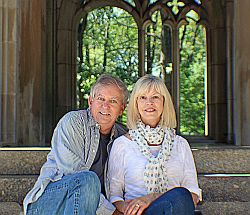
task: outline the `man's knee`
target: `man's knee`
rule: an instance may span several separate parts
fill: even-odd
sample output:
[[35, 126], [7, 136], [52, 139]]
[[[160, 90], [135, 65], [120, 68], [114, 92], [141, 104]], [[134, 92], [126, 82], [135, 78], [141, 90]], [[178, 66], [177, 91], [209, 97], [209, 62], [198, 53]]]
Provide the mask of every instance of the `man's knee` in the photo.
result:
[[77, 186], [80, 186], [80, 189], [85, 190], [85, 191], [88, 190], [90, 191], [88, 192], [99, 193], [101, 192], [101, 188], [100, 181], [98, 177], [94, 172], [90, 171], [84, 171], [75, 174], [74, 181], [76, 182]]

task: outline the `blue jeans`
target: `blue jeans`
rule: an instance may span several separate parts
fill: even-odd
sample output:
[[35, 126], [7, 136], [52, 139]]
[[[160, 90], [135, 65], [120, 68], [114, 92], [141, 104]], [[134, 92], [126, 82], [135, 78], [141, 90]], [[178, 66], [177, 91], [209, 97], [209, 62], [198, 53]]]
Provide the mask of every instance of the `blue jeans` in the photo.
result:
[[143, 215], [150, 215], [154, 214], [161, 215], [194, 215], [194, 211], [195, 209], [191, 193], [185, 188], [179, 187], [171, 190], [165, 193], [153, 202], [151, 204], [143, 213]]
[[37, 201], [33, 203], [28, 205], [27, 215], [95, 215], [99, 203], [101, 188], [99, 179], [95, 173], [90, 171], [87, 171], [65, 176], [61, 180], [54, 182], [50, 182], [42, 195]]

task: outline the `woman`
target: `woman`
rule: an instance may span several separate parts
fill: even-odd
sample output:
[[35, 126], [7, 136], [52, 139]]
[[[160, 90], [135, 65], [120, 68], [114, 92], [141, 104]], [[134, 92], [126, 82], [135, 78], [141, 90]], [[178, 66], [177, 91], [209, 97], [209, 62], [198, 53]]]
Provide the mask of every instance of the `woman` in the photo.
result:
[[200, 190], [198, 186], [196, 170], [191, 150], [187, 141], [183, 138], [175, 134], [176, 118], [173, 104], [169, 93], [164, 83], [160, 78], [150, 75], [146, 75], [137, 81], [134, 88], [128, 105], [127, 120], [127, 125], [129, 129], [129, 133], [116, 139], [112, 147], [109, 161], [108, 176], [110, 184], [110, 200], [122, 214], [128, 215], [133, 214], [139, 215], [160, 214], [175, 215], [190, 214], [194, 214], [194, 210], [198, 202]]

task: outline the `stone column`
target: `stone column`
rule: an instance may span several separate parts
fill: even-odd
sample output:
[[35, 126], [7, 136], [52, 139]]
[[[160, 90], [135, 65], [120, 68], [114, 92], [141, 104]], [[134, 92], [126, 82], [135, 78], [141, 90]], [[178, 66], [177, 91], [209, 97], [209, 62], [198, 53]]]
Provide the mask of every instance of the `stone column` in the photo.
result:
[[44, 93], [44, 88], [47, 88], [43, 84], [46, 77], [44, 72], [46, 65], [44, 50], [46, 49], [44, 39], [45, 38], [44, 33], [46, 29], [46, 25], [44, 21], [45, 17], [45, 11], [46, 1], [42, 0], [17, 0], [20, 8], [19, 13], [18, 26], [19, 24], [19, 34], [18, 38], [19, 42], [19, 54], [20, 58], [19, 63], [18, 92], [19, 97], [18, 100], [18, 110], [17, 114], [18, 122], [17, 134], [18, 138], [17, 141], [19, 146], [42, 146], [44, 143], [44, 132], [43, 128], [44, 108], [43, 104], [46, 104], [47, 100]]
[[79, 24], [79, 19], [77, 24], [75, 20], [74, 21], [78, 6], [80, 10], [80, 1], [76, 0], [70, 1], [57, 1], [57, 11], [59, 11], [57, 15], [56, 26], [57, 33], [56, 44], [57, 48], [56, 59], [56, 79], [57, 87], [56, 91], [57, 95], [56, 104], [56, 118], [57, 120], [62, 117], [65, 113], [69, 111], [75, 106], [76, 88], [76, 77], [75, 73], [76, 69], [76, 51], [77, 35], [76, 30]]
[[16, 124], [17, 120], [16, 115], [17, 96], [16, 92], [17, 84], [17, 75], [18, 73], [17, 68], [18, 60], [17, 56], [18, 52], [17, 41], [17, 0], [0, 0], [0, 146], [11, 146], [15, 145], [16, 139]]
[[217, 141], [220, 142], [227, 142], [227, 80], [226, 47], [227, 43], [226, 30], [227, 30], [225, 25], [226, 21], [225, 1], [220, 1], [214, 0], [212, 1], [203, 1], [207, 6], [209, 18], [210, 29], [208, 33], [208, 95], [209, 127], [209, 135]]
[[235, 46], [234, 53], [234, 122], [235, 126], [234, 130], [235, 136], [235, 141], [237, 145], [250, 145], [250, 39], [250, 24], [249, 26], [250, 15], [249, 11], [250, 5], [250, 1], [242, 0], [235, 0], [234, 5], [235, 18], [234, 23], [235, 28], [234, 31], [234, 42]]
[[227, 131], [228, 129], [227, 136], [227, 142], [229, 143], [233, 143], [234, 139], [233, 138], [233, 71], [233, 55], [233, 23], [234, 15], [233, 17], [234, 11], [234, 7], [233, 9], [234, 4], [234, 0], [227, 0], [226, 3], [226, 30], [227, 38], [226, 42], [227, 42], [226, 46], [227, 58], [227, 105]]

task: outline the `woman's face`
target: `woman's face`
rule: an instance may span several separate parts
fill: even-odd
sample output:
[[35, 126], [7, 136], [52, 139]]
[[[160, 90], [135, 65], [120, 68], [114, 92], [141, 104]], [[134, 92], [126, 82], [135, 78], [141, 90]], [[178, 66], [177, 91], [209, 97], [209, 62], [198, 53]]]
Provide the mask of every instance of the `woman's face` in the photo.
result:
[[142, 122], [147, 125], [150, 125], [150, 127], [156, 127], [157, 125], [160, 121], [163, 110], [164, 102], [164, 97], [156, 91], [154, 89], [150, 89], [147, 93], [143, 94], [137, 98], [137, 101], [138, 109]]

